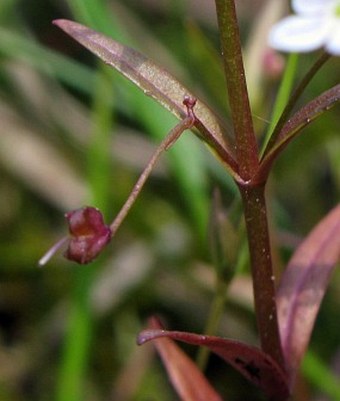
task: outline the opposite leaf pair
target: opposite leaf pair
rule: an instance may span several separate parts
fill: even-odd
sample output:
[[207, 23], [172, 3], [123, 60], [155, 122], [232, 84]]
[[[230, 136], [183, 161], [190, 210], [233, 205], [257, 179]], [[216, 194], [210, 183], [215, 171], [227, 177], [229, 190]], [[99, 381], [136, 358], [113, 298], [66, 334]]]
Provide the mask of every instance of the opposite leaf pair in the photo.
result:
[[204, 377], [200, 377], [200, 371], [170, 340], [164, 341], [163, 337], [209, 348], [212, 352], [218, 355], [237, 370], [252, 383], [262, 389], [269, 399], [278, 401], [287, 399], [292, 390], [301, 361], [306, 351], [318, 311], [329, 282], [331, 274], [340, 258], [340, 205], [332, 210], [314, 229], [298, 248], [292, 257], [283, 275], [278, 288], [277, 299], [277, 306], [282, 347], [285, 360], [285, 365], [284, 369], [276, 364], [273, 359], [260, 350], [245, 344], [225, 338], [173, 331], [166, 331], [155, 318], [149, 321], [149, 328], [139, 334], [137, 342], [141, 344], [154, 339], [157, 349], [161, 356], [174, 386], [184, 401], [220, 400], [219, 396], [214, 391]]
[[[240, 167], [240, 161], [237, 157], [237, 146], [234, 141], [233, 136], [225, 127], [222, 121], [201, 101], [197, 98], [195, 106], [195, 113], [196, 119], [194, 125], [196, 134], [207, 143], [222, 163], [225, 168], [240, 185], [255, 185], [266, 181], [273, 163], [289, 142], [307, 125], [320, 115], [323, 111], [328, 110], [340, 100], [340, 85], [337, 85], [316, 98], [302, 108], [283, 125], [275, 134], [264, 151], [264, 155], [257, 168], [252, 173], [250, 179], [244, 176]], [[123, 45], [76, 22], [65, 20], [57, 20], [53, 23], [63, 30], [109, 65], [115, 68], [144, 91], [147, 95], [151, 96], [180, 119], [184, 119], [187, 115], [187, 109], [183, 101], [187, 97], [196, 98], [191, 92], [166, 71], [135, 50]], [[288, 109], [290, 113], [293, 105]], [[303, 87], [308, 83], [304, 82]]]
[[[340, 100], [340, 85], [333, 87], [303, 107], [288, 120], [295, 104], [302, 91], [328, 57], [323, 55], [295, 91], [265, 148], [260, 156], [251, 120], [251, 115], [245, 83], [234, 2], [230, 0], [216, 0], [229, 96], [235, 132], [234, 138], [225, 128], [218, 117], [200, 100], [196, 100], [190, 92], [167, 72], [136, 51], [120, 44], [80, 24], [65, 20], [56, 20], [55, 24], [107, 63], [115, 68], [174, 114], [181, 120], [160, 145], [132, 191], [131, 195], [111, 226], [105, 225], [99, 211], [92, 208], [85, 208], [68, 214], [71, 235], [67, 257], [84, 264], [95, 258], [114, 234], [138, 195], [160, 154], [170, 146], [184, 130], [194, 128], [198, 136], [206, 142], [238, 185], [243, 199], [249, 243], [254, 284], [255, 305], [262, 350], [231, 340], [188, 333], [164, 331], [154, 319], [150, 328], [139, 336], [139, 344], [155, 338], [158, 347], [176, 387], [179, 391], [188, 385], [194, 392], [192, 379], [184, 376], [185, 372], [173, 356], [176, 348], [160, 336], [207, 347], [219, 355], [252, 382], [261, 387], [270, 399], [281, 401], [287, 398], [291, 391], [297, 369], [307, 346], [321, 300], [326, 288], [331, 270], [339, 258], [340, 242], [340, 206], [336, 207], [319, 225], [295, 253], [281, 281], [276, 299], [275, 294], [264, 192], [264, 188], [273, 163], [289, 142], [309, 123]], [[193, 396], [189, 390], [182, 398], [186, 401], [194, 401], [221, 398], [205, 383], [204, 388], [210, 395], [203, 399], [197, 390]], [[202, 377], [188, 361], [193, 375], [202, 384]], [[73, 226], [74, 217], [85, 217], [83, 229], [76, 218], [76, 230]], [[183, 356], [179, 361], [187, 361]]]

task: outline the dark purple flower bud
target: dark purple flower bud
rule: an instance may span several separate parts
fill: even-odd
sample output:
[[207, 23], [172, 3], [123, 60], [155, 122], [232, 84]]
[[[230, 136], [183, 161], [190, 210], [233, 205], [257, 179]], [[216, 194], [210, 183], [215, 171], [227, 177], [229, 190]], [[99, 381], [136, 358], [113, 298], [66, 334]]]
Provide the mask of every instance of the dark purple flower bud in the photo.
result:
[[71, 237], [69, 240], [68, 247], [64, 255], [68, 259], [76, 262], [80, 264], [85, 264], [90, 262], [98, 256], [98, 255], [111, 239], [112, 233], [109, 226], [105, 225], [102, 214], [99, 210], [93, 207], [83, 207], [83, 208], [68, 212], [65, 215], [69, 225], [69, 230]]

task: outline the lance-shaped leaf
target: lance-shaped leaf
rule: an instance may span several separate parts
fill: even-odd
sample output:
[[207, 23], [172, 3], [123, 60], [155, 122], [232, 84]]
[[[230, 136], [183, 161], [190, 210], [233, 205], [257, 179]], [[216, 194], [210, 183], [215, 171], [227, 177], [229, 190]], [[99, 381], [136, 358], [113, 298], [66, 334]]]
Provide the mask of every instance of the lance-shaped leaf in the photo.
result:
[[[163, 338], [155, 340], [156, 348], [167, 370], [169, 378], [180, 397], [184, 401], [222, 401], [222, 399], [209, 383], [203, 374], [195, 364], [173, 341], [168, 338]], [[149, 327], [156, 330], [159, 329], [163, 329], [163, 327], [157, 318], [154, 317], [149, 320]]]
[[287, 399], [289, 395], [288, 386], [285, 373], [270, 356], [264, 353], [259, 349], [237, 341], [214, 336], [200, 335], [192, 333], [175, 331], [170, 331], [159, 329], [149, 329], [140, 333], [137, 340], [137, 344], [142, 344], [148, 341], [165, 337], [190, 344], [208, 347], [211, 351], [219, 356], [238, 371], [251, 382], [263, 390], [270, 400], [281, 401]]
[[[73, 38], [97, 56], [107, 64], [113, 67], [144, 91], [145, 94], [152, 97], [179, 118], [182, 119], [186, 117], [186, 109], [183, 103], [185, 97], [196, 98], [193, 94], [166, 71], [137, 51], [121, 44], [108, 37], [97, 32], [85, 26], [75, 22], [67, 20], [55, 20], [54, 23]], [[234, 177], [238, 178], [238, 167], [232, 152], [233, 147], [228, 138], [226, 130], [222, 127], [221, 122], [209, 108], [202, 102], [197, 100], [194, 111], [197, 118], [195, 125], [199, 132], [201, 137], [214, 151], [220, 158]]]
[[309, 124], [318, 117], [338, 103], [340, 100], [340, 83], [320, 95], [304, 106], [291, 117], [282, 128], [276, 139], [276, 143], [268, 153], [264, 157], [261, 162], [259, 169], [253, 181], [262, 181], [266, 179], [270, 170], [271, 165], [290, 141], [294, 138]]
[[295, 375], [308, 344], [318, 311], [333, 269], [340, 258], [340, 205], [338, 205], [316, 226], [295, 252], [284, 273], [277, 292], [277, 306], [282, 346], [286, 361], [286, 366], [291, 387], [293, 384]]

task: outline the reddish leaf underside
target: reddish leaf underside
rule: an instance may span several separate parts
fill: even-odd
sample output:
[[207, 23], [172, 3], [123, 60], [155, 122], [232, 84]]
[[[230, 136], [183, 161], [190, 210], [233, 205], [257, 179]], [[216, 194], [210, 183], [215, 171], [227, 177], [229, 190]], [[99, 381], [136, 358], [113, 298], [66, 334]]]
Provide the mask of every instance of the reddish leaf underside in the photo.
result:
[[[222, 399], [216, 392], [192, 360], [169, 338], [159, 338], [154, 341], [157, 350], [160, 355], [168, 373], [169, 378], [180, 397], [184, 401], [222, 401]], [[150, 318], [149, 325], [154, 329], [161, 329], [162, 327], [158, 320], [155, 318]]]
[[337, 104], [340, 100], [340, 83], [332, 88], [326, 91], [308, 103], [295, 113], [285, 124], [279, 133], [275, 143], [269, 151], [265, 152], [265, 155], [261, 162], [258, 172], [255, 178], [255, 181], [263, 181], [268, 175], [271, 166], [276, 159], [291, 141], [309, 124], [328, 110]]
[[272, 358], [258, 349], [236, 341], [213, 336], [200, 335], [192, 333], [165, 330], [151, 328], [140, 333], [137, 340], [138, 345], [149, 341], [159, 339], [164, 337], [194, 345], [205, 346], [223, 359], [237, 370], [246, 378], [251, 382], [262, 389], [271, 400], [282, 401], [288, 398], [289, 394], [288, 387], [285, 374]]
[[306, 350], [320, 305], [330, 279], [330, 276], [340, 257], [340, 205], [337, 205], [312, 231], [295, 252], [284, 273], [277, 294], [277, 306], [281, 338], [290, 384], [292, 387], [297, 369]]
[[[165, 70], [158, 66], [146, 57], [135, 50], [121, 44], [112, 39], [76, 22], [60, 19], [53, 22], [70, 36], [96, 55], [107, 64], [113, 67], [135, 84], [147, 95], [152, 97], [179, 118], [181, 119], [186, 117], [186, 109], [182, 102], [185, 97], [196, 98], [193, 94]], [[226, 128], [222, 128], [221, 122], [211, 110], [202, 101], [198, 100], [195, 106], [195, 114], [197, 118], [195, 125], [199, 132], [201, 138], [211, 147], [224, 163], [231, 174], [239, 178], [237, 173], [238, 169], [235, 159], [232, 153], [233, 146], [227, 136]]]

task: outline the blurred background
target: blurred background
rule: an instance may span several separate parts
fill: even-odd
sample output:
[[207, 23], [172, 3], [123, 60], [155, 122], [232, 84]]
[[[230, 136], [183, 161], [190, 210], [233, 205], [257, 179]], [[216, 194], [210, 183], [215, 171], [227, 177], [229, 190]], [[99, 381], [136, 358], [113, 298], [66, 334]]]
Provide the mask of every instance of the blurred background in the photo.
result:
[[[200, 0], [0, 0], [0, 370], [0, 400], [74, 401], [103, 400], [165, 401], [177, 399], [152, 346], [136, 347], [136, 334], [146, 326], [148, 316], [160, 314], [171, 329], [201, 332], [205, 330], [216, 288], [216, 275], [220, 273], [214, 247], [216, 229], [213, 216], [222, 211], [228, 275], [234, 277], [228, 289], [224, 310], [215, 333], [257, 345], [249, 266], [239, 199], [235, 185], [219, 163], [200, 141], [189, 133], [185, 134], [158, 164], [136, 204], [112, 242], [95, 264], [80, 266], [65, 260], [59, 252], [43, 269], [36, 264], [49, 247], [67, 233], [64, 212], [86, 205], [94, 205], [102, 210], [108, 223], [116, 215], [157, 144], [176, 123], [176, 119], [115, 72], [107, 67], [50, 23], [53, 19], [64, 18], [76, 20], [137, 49], [163, 66], [214, 109], [231, 127], [221, 64], [214, 2]], [[275, 264], [278, 274], [302, 239], [340, 199], [340, 114], [338, 105], [308, 127], [276, 163], [268, 187], [268, 195]], [[267, 29], [289, 9], [285, 1], [237, 1], [254, 122], [261, 142], [268, 128], [273, 104], [287, 57], [266, 48]], [[339, 312], [340, 304], [340, 275], [336, 270], [323, 304], [312, 340], [311, 350], [299, 381], [297, 399], [340, 399], [340, 387], [334, 379], [340, 370]], [[226, 400], [261, 400], [260, 394], [217, 358], [210, 357], [206, 372], [209, 379]], [[340, 60], [333, 57], [317, 75], [302, 97], [300, 106], [339, 82]], [[297, 80], [304, 74], [319, 55], [310, 54], [299, 57]], [[187, 346], [186, 351], [195, 359], [198, 350]]]

